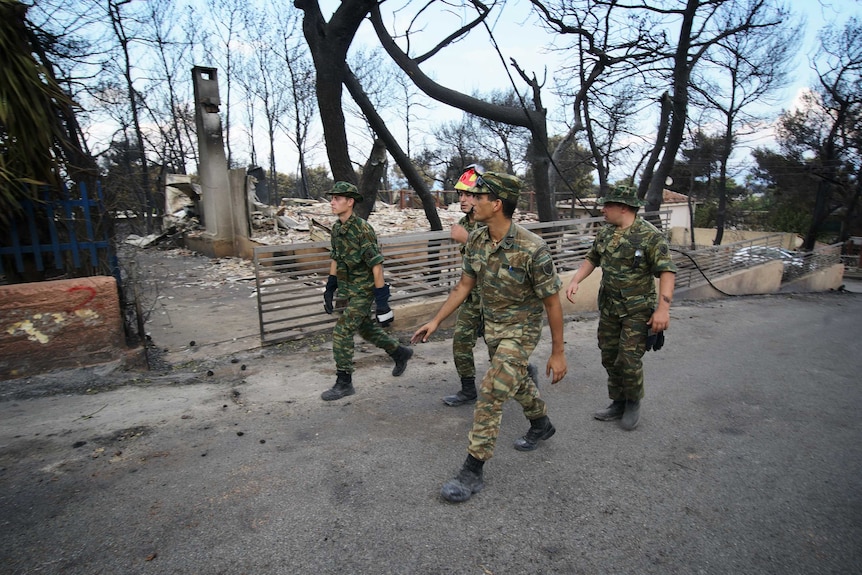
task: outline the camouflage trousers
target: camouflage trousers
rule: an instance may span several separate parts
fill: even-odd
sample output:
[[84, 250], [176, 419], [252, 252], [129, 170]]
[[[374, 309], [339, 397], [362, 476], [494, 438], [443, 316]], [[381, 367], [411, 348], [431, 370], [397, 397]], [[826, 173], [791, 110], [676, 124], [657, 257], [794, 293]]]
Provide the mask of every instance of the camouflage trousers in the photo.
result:
[[460, 378], [475, 377], [476, 373], [473, 350], [477, 341], [479, 332], [482, 327], [481, 301], [478, 295], [472, 292], [459, 308], [454, 330], [452, 346], [455, 367]]
[[529, 357], [535, 347], [535, 342], [525, 347], [520, 341], [512, 339], [503, 339], [497, 345], [489, 344], [489, 350], [491, 354], [491, 366], [482, 380], [474, 410], [472, 428], [468, 435], [469, 442], [468, 453], [477, 459], [486, 461], [492, 457], [499, 432], [504, 402], [513, 397], [522, 407], [524, 415], [530, 420], [545, 416], [547, 412], [547, 407], [533, 381], [528, 375], [527, 368]]
[[601, 359], [608, 375], [608, 392], [611, 400], [638, 400], [644, 397], [644, 380], [642, 358], [645, 352], [648, 327], [646, 323], [651, 315], [649, 311], [622, 316], [602, 311], [598, 325], [598, 345], [601, 351]]
[[399, 341], [384, 330], [375, 319], [371, 318], [372, 297], [363, 295], [352, 295], [349, 299], [345, 308], [338, 319], [334, 328], [332, 338], [333, 354], [337, 370], [349, 373], [354, 371], [353, 359], [354, 355], [354, 334], [358, 334], [365, 340], [390, 354], [394, 353], [399, 345]]

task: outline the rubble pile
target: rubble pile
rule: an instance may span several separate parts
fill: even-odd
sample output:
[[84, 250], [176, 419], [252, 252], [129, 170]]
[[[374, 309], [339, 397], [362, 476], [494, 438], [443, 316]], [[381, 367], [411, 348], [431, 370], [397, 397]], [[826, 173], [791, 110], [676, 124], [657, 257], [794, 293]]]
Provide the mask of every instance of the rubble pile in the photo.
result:
[[[253, 240], [268, 245], [275, 245], [328, 240], [328, 232], [337, 219], [331, 212], [329, 201], [298, 200], [289, 200], [279, 207], [274, 217], [267, 217], [263, 212], [255, 212], [253, 219]], [[377, 201], [368, 221], [374, 228], [379, 237], [426, 231], [431, 230], [424, 210], [415, 208], [403, 208]], [[438, 208], [439, 217], [444, 230], [457, 223], [463, 215], [458, 204], [454, 203], [444, 209]], [[537, 221], [536, 214], [517, 212], [515, 214], [515, 222]]]
[[[337, 218], [332, 214], [329, 202], [325, 200], [292, 199], [285, 199], [278, 208], [254, 202], [255, 209], [250, 216], [252, 240], [263, 245], [278, 245], [322, 241], [328, 241], [330, 231]], [[430, 226], [424, 210], [416, 208], [402, 208], [378, 200], [368, 220], [379, 237], [430, 231]], [[179, 209], [164, 219], [164, 231], [160, 234], [152, 234], [145, 237], [130, 234], [124, 242], [143, 248], [156, 244], [182, 246], [185, 233], [204, 231], [196, 212], [190, 209]], [[457, 202], [445, 208], [438, 208], [438, 213], [443, 229], [447, 230], [459, 221], [463, 215]], [[517, 211], [514, 218], [516, 222], [537, 221], [536, 214]]]
[[[144, 282], [159, 291], [162, 284], [168, 284], [173, 288], [215, 288], [227, 286], [247, 286], [254, 290], [255, 274], [253, 261], [237, 257], [210, 258], [186, 248], [173, 246], [167, 243], [159, 245], [157, 253], [145, 255], [148, 250], [135, 250], [126, 246], [132, 246], [136, 243], [128, 241], [117, 249], [124, 276], [131, 277], [146, 278]], [[154, 299], [161, 299], [167, 296], [157, 295]], [[249, 296], [256, 295], [250, 292]]]

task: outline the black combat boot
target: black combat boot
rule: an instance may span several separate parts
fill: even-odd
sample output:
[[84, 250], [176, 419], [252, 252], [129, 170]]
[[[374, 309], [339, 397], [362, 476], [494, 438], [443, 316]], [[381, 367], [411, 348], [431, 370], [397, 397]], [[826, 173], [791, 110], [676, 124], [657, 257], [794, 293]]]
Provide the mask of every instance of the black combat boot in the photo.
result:
[[548, 416], [544, 416], [539, 418], [531, 420], [531, 427], [524, 436], [514, 441], [514, 446], [517, 450], [524, 451], [531, 451], [537, 449], [539, 440], [546, 440], [553, 436], [556, 430], [549, 420]]
[[390, 356], [395, 361], [395, 365], [392, 371], [392, 376], [399, 376], [403, 374], [409, 361], [413, 354], [413, 350], [411, 348], [400, 345]]
[[594, 413], [594, 418], [603, 421], [611, 421], [621, 419], [625, 410], [626, 402], [625, 400], [613, 400], [612, 404], [605, 409]]
[[449, 406], [457, 406], [474, 402], [477, 397], [477, 392], [475, 382], [475, 377], [461, 377], [461, 390], [452, 395], [449, 395], [443, 398], [443, 402]]
[[469, 499], [474, 493], [478, 493], [484, 487], [483, 476], [483, 469], [484, 461], [479, 460], [468, 454], [467, 458], [458, 474], [443, 485], [441, 489], [441, 495], [445, 500], [456, 503], [463, 502]]
[[344, 371], [337, 371], [337, 378], [336, 382], [332, 388], [323, 392], [320, 397], [325, 401], [337, 400], [354, 394], [355, 390], [352, 384], [352, 374]]
[[624, 410], [620, 424], [622, 428], [628, 431], [634, 430], [637, 426], [639, 421], [639, 416], [640, 400], [626, 400]]

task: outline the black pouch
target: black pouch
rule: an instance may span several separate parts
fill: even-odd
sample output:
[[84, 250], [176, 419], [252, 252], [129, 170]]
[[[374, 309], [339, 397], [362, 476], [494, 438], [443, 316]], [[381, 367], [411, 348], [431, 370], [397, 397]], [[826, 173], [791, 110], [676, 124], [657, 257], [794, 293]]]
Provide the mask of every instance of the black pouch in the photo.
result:
[[665, 339], [664, 331], [656, 333], [651, 329], [649, 329], [646, 345], [646, 351], [659, 351], [663, 347]]

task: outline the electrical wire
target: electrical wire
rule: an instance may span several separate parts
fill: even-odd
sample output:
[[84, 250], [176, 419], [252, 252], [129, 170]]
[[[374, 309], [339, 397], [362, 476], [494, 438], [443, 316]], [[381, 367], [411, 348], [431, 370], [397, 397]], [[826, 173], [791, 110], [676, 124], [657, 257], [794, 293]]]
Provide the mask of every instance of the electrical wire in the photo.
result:
[[[531, 133], [535, 133], [536, 129], [531, 116], [524, 99], [518, 89], [506, 63], [505, 59], [487, 22], [483, 20], [483, 24], [489, 36], [491, 42], [502, 63], [505, 72], [524, 112], [528, 122], [531, 126]], [[589, 213], [591, 217], [596, 217], [595, 208], [587, 206], [579, 196], [569, 182], [563, 175], [561, 170], [553, 158], [547, 146], [547, 142], [540, 142], [546, 157], [561, 181], [562, 181], [569, 190], [573, 198]]]
[[[525, 114], [528, 122], [532, 127], [535, 133], [535, 127], [531, 116], [525, 102], [516, 85], [494, 36], [492, 31], [485, 20], [483, 24], [488, 34], [492, 44], [500, 59], [506, 74]], [[554, 160], [545, 142], [542, 142], [543, 150], [550, 163], [553, 167], [560, 179], [570, 191], [572, 195], [587, 212], [593, 215], [592, 209], [586, 206], [568, 181], [563, 175], [559, 167]], [[721, 289], [714, 284], [697, 262], [690, 254], [676, 248], [670, 248], [670, 250], [685, 255], [693, 264], [710, 286], [721, 294], [728, 297], [738, 297], [740, 294], [731, 294]]]
[[721, 294], [730, 297], [738, 297], [740, 294], [730, 294], [719, 288], [714, 284], [712, 282], [703, 269], [699, 265], [695, 259], [688, 253], [679, 249], [671, 247], [670, 250], [684, 255], [693, 263], [695, 267], [701, 274], [710, 286]]

